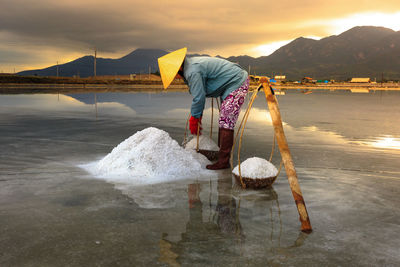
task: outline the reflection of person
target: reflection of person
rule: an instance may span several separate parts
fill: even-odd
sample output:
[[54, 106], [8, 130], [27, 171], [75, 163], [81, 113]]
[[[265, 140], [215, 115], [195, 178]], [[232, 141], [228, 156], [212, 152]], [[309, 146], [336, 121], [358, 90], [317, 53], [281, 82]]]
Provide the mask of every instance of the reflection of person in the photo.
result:
[[[237, 234], [241, 235], [241, 226], [239, 221], [238, 221], [236, 209], [236, 202], [231, 193], [232, 187], [232, 180], [230, 176], [229, 179], [219, 179], [217, 188], [218, 192], [218, 199], [215, 211], [216, 211], [216, 223], [218, 227], [217, 230], [223, 234]], [[199, 183], [193, 184], [188, 184], [188, 195], [190, 214], [190, 221], [188, 225], [200, 224], [196, 226], [204, 224], [202, 221], [202, 204], [200, 196], [201, 187]]]
[[[228, 179], [222, 179], [218, 180], [218, 200], [215, 207], [215, 212], [214, 216], [210, 216], [208, 221], [204, 221], [203, 204], [200, 195], [203, 186], [199, 183], [189, 184], [187, 192], [188, 196], [189, 220], [187, 223], [185, 233], [182, 233], [182, 239], [177, 242], [172, 242], [167, 240], [165, 234], [162, 238], [160, 244], [164, 245], [160, 249], [166, 256], [162, 257], [163, 262], [174, 263], [179, 263], [182, 265], [199, 265], [204, 266], [213, 265], [231, 265], [231, 260], [240, 254], [240, 248], [242, 247], [237, 245], [244, 243], [244, 237], [240, 223], [237, 210], [236, 202], [231, 193], [232, 183], [231, 177]], [[221, 249], [223, 249], [223, 259], [229, 261], [229, 264], [217, 264], [213, 262], [216, 258], [220, 263], [221, 257]], [[237, 263], [241, 266], [244, 264]]]
[[221, 232], [225, 234], [238, 234], [242, 239], [243, 237], [242, 230], [238, 215], [238, 209], [236, 205], [236, 201], [232, 195], [232, 180], [230, 175], [228, 179], [219, 179], [217, 185], [218, 195], [218, 199], [216, 207], [217, 223], [219, 227]]
[[239, 115], [240, 109], [243, 103], [249, 87], [249, 82], [248, 73], [238, 65], [223, 59], [211, 57], [186, 57], [187, 48], [182, 48], [159, 58], [158, 61], [160, 72], [165, 90], [176, 76], [182, 77], [189, 87], [189, 90], [193, 97], [191, 108], [191, 117], [189, 121], [190, 130], [192, 134], [197, 134], [198, 127], [201, 123], [206, 97], [220, 97], [221, 101], [219, 124], [218, 146], [220, 146], [218, 162], [207, 166], [208, 169], [223, 169], [229, 167], [229, 158], [233, 143], [234, 128]]
[[197, 202], [197, 205], [201, 205], [200, 195], [200, 184], [196, 183], [197, 184], [189, 184], [188, 186], [188, 190], [189, 208], [191, 209], [195, 207]]

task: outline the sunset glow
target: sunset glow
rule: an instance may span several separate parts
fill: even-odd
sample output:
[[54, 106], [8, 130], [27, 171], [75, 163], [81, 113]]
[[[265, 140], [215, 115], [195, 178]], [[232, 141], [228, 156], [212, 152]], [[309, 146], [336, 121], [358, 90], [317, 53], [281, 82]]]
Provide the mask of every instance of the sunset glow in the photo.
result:
[[372, 13], [354, 14], [350, 16], [343, 18], [336, 19], [330, 22], [332, 25], [332, 34], [339, 34], [353, 27], [358, 26], [379, 26], [389, 28], [396, 31], [400, 31], [400, 12], [395, 13]]
[[339, 0], [329, 6], [323, 1], [284, 1], [276, 2], [253, 0], [217, 1], [205, 0], [200, 2], [175, 0], [167, 1], [122, 0], [108, 1], [83, 1], [73, 0], [65, 1], [37, 0], [33, 6], [30, 0], [19, 1], [5, 1], [0, 10], [0, 71], [7, 72], [20, 71], [26, 69], [39, 68], [55, 65], [57, 61], [61, 64], [85, 55], [92, 55], [96, 46], [99, 57], [117, 58], [127, 54], [138, 48], [154, 48], [170, 51], [187, 45], [190, 53], [200, 53], [214, 56], [219, 55], [226, 57], [244, 55], [256, 57], [269, 55], [282, 46], [299, 37], [318, 39], [339, 34], [356, 26], [380, 26], [400, 31], [400, 7], [398, 0], [372, 1], [355, 0], [351, 2]]
[[254, 53], [252, 53], [253, 55], [258, 56], [267, 56], [271, 54], [278, 49], [283, 46], [289, 43], [290, 43], [291, 40], [283, 40], [285, 41], [272, 42], [272, 43], [260, 45], [254, 48]]

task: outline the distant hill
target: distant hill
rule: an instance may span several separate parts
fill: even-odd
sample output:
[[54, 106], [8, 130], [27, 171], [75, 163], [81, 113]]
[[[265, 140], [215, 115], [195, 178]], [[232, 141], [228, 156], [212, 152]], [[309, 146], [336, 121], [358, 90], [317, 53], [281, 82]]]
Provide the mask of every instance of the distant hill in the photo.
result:
[[[282, 74], [293, 80], [308, 76], [318, 79], [337, 79], [342, 80], [357, 76], [375, 78], [380, 79], [383, 72], [385, 79], [400, 79], [400, 31], [396, 32], [390, 29], [380, 27], [364, 26], [362, 27], [355, 27], [339, 35], [331, 36], [318, 40], [300, 37], [280, 48], [270, 55], [256, 58], [248, 56], [229, 57], [228, 60], [238, 63], [247, 70], [251, 65], [251, 73], [270, 75]], [[97, 59], [97, 75], [124, 75], [132, 73], [147, 73], [150, 66], [153, 71], [158, 70], [157, 58], [167, 53], [167, 51], [154, 49], [138, 49], [120, 59]], [[86, 56], [59, 66], [59, 76], [68, 76], [79, 75], [85, 77], [93, 75], [93, 56]], [[25, 71], [18, 73], [22, 75], [56, 76], [56, 65], [45, 69]]]
[[[166, 54], [168, 52], [157, 49], [138, 49], [119, 59], [114, 59], [96, 58], [96, 74], [100, 76], [103, 75], [126, 75], [134, 73], [148, 73], [149, 67], [153, 71], [158, 70], [157, 58]], [[76, 75], [83, 77], [93, 76], [94, 72], [94, 56], [84, 56], [73, 61], [59, 65], [59, 75], [69, 77]], [[23, 71], [17, 74], [21, 75], [56, 76], [57, 72], [57, 66], [56, 65], [43, 69]]]
[[[305, 76], [309, 76], [320, 79], [345, 79], [356, 76], [375, 77], [380, 78], [383, 72], [386, 78], [395, 79], [400, 79], [400, 33], [383, 27], [355, 27], [339, 35], [316, 40], [301, 37], [282, 47], [269, 56], [255, 59], [251, 68], [258, 72], [281, 74], [285, 74], [292, 79], [299, 79]], [[246, 64], [239, 59], [239, 64]]]

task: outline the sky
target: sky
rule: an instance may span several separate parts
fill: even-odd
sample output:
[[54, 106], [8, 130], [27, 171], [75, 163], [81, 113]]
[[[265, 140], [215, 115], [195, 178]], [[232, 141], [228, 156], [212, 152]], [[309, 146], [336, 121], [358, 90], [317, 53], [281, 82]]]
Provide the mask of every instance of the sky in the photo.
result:
[[250, 55], [255, 57], [268, 55], [280, 47], [301, 36], [317, 39], [341, 33], [355, 26], [381, 26], [400, 31], [400, 0], [394, 0], [345, 0], [328, 1], [324, 0], [282, 0], [278, 1], [262, 0], [188, 0], [184, 1], [172, 0], [106, 0], [0, 0], [0, 72], [16, 72], [28, 69], [41, 68], [57, 64], [63, 64], [85, 55], [93, 54], [96, 47], [98, 57], [111, 58], [118, 58], [138, 48], [155, 48], [170, 51], [186, 46], [190, 53], [199, 53], [226, 56]]

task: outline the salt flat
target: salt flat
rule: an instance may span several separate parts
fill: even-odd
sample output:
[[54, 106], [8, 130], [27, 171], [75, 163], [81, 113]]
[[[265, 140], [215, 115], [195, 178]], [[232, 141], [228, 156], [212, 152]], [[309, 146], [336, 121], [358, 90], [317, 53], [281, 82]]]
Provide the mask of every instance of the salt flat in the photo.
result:
[[[396, 266], [400, 264], [400, 257], [397, 252], [400, 239], [400, 203], [398, 196], [400, 185], [400, 127], [398, 123], [400, 94], [396, 92], [357, 95], [346, 92], [320, 92], [307, 95], [291, 92], [279, 97], [284, 126], [314, 231], [309, 235], [301, 233], [297, 212], [284, 171], [279, 176], [272, 189], [255, 191], [239, 189], [229, 171], [218, 171], [215, 176], [199, 178], [195, 176], [162, 183], [139, 185], [101, 180], [78, 166], [100, 160], [125, 139], [148, 127], [156, 127], [165, 131], [180, 144], [183, 139], [184, 128], [191, 100], [189, 93], [144, 94], [114, 93], [67, 95], [0, 95], [0, 251], [0, 266], [71, 266], [94, 265], [98, 266], [121, 265], [139, 266], [170, 265], [259, 265], [334, 266], [363, 265]], [[259, 97], [251, 113], [244, 137], [241, 155], [244, 159], [254, 156], [268, 158], [272, 145], [273, 133], [264, 98]], [[207, 107], [203, 122], [206, 133], [211, 110]], [[281, 158], [276, 150], [272, 162], [278, 167]]]

